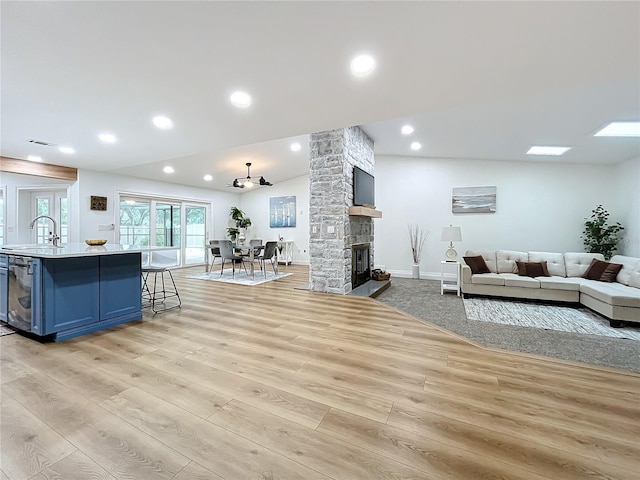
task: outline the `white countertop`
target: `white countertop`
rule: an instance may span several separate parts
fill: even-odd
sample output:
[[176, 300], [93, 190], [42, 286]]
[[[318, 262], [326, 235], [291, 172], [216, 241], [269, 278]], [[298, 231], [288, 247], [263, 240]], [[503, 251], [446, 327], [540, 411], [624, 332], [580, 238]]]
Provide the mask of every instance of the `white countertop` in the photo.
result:
[[165, 250], [174, 249], [177, 247], [165, 247], [159, 246], [143, 247], [131, 245], [107, 244], [100, 246], [89, 246], [85, 243], [70, 243], [56, 247], [45, 245], [7, 245], [0, 247], [0, 254], [23, 256], [42, 258], [63, 258], [120, 254], [148, 252], [158, 250]]

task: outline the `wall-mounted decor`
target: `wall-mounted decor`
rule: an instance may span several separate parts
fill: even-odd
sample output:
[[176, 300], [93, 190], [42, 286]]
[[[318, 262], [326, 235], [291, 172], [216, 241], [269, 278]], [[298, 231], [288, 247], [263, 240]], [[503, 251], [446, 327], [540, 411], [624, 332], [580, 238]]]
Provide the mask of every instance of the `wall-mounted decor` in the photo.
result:
[[107, 209], [107, 197], [99, 196], [91, 196], [90, 205], [90, 210], [106, 211]]
[[480, 187], [454, 187], [452, 193], [452, 213], [496, 213], [496, 186], [482, 186]]
[[286, 196], [282, 197], [270, 197], [270, 228], [292, 227], [296, 227], [296, 196]]

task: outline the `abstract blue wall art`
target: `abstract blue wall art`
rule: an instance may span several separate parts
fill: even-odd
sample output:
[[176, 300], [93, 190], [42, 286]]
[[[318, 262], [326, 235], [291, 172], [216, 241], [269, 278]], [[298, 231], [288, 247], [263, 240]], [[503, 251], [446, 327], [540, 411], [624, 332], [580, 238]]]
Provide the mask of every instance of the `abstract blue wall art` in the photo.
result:
[[270, 228], [296, 227], [296, 196], [286, 196], [282, 197], [270, 197]]

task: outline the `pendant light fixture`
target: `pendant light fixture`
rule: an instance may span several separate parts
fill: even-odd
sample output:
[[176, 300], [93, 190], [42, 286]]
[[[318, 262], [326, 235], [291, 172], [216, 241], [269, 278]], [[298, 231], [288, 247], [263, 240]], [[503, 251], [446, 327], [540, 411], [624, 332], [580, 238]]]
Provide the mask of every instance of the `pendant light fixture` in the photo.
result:
[[273, 184], [265, 180], [265, 178], [261, 176], [257, 182], [253, 180], [250, 175], [250, 171], [251, 163], [247, 161], [246, 165], [247, 167], [247, 174], [246, 178], [235, 178], [231, 186], [238, 188], [251, 188], [255, 185], [264, 186], [272, 186]]

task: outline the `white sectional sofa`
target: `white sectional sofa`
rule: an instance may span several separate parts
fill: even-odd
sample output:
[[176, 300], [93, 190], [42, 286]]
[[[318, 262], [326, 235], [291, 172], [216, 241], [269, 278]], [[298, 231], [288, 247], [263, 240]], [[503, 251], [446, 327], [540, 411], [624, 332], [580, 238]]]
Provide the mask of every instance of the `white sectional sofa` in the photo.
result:
[[[467, 251], [462, 267], [462, 279], [461, 286], [463, 295], [484, 295], [537, 300], [566, 302], [582, 304], [608, 318], [612, 327], [620, 327], [626, 322], [640, 322], [640, 258], [617, 255], [611, 258], [610, 263], [623, 265], [617, 274], [609, 272], [609, 278], [612, 282], [583, 278], [594, 259], [603, 261], [604, 257], [600, 254], [576, 252], [560, 253], [542, 252], [524, 252], [505, 250], [495, 251]], [[477, 258], [481, 256], [487, 268], [488, 273], [473, 273], [468, 263], [472, 264], [475, 271], [482, 271], [482, 262]], [[528, 264], [533, 272], [533, 276], [522, 275]], [[537, 271], [545, 261], [547, 269], [544, 273]]]

